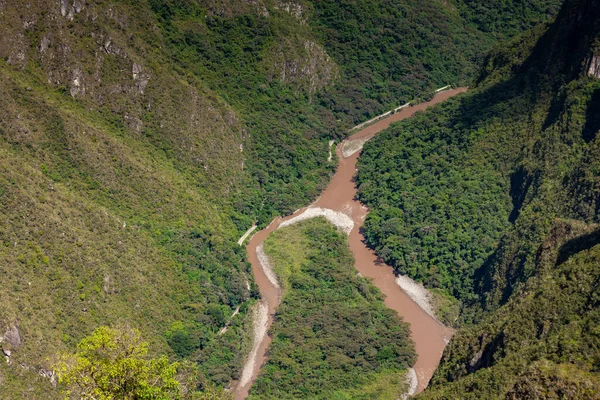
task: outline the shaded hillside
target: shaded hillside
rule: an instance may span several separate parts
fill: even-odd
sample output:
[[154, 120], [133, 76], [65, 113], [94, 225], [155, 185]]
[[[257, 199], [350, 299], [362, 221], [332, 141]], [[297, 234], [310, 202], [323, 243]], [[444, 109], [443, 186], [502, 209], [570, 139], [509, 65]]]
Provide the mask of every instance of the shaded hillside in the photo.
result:
[[485, 61], [475, 89], [467, 95], [396, 126], [366, 145], [359, 167], [360, 195], [374, 210], [366, 221], [366, 236], [370, 244], [396, 268], [462, 302], [461, 328], [448, 346], [431, 386], [420, 398], [448, 398], [460, 393], [460, 398], [597, 398], [598, 388], [597, 286], [598, 152], [596, 113], [600, 83], [596, 63], [600, 40], [600, 5], [594, 0], [576, 0], [565, 2], [554, 24], [539, 27], [492, 52]]

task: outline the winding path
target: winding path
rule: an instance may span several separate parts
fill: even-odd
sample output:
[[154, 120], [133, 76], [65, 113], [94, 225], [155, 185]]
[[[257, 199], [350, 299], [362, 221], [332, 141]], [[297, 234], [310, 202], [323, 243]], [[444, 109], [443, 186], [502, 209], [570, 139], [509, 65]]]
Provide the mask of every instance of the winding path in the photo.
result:
[[[281, 227], [312, 216], [324, 215], [333, 223], [343, 228], [349, 235], [349, 246], [355, 258], [355, 268], [364, 276], [372, 279], [374, 285], [378, 287], [385, 296], [385, 305], [399, 313], [411, 326], [411, 335], [414, 341], [418, 358], [414, 368], [417, 379], [416, 393], [425, 389], [438, 364], [444, 349], [453, 334], [452, 330], [442, 324], [430, 315], [406, 294], [397, 283], [393, 269], [382, 262], [364, 243], [360, 230], [368, 211], [361, 203], [355, 200], [356, 190], [353, 178], [356, 172], [356, 164], [362, 144], [394, 122], [410, 117], [416, 112], [443, 101], [467, 90], [460, 88], [440, 92], [429, 102], [409, 107], [378, 121], [353, 135], [337, 146], [336, 151], [340, 162], [336, 173], [326, 189], [314, 203], [284, 218], [278, 217], [266, 228], [253, 235], [246, 246], [249, 260], [262, 297], [256, 312], [254, 331], [255, 335], [253, 347], [242, 373], [242, 377], [235, 387], [235, 400], [242, 400], [247, 397], [250, 389], [266, 359], [266, 352], [272, 340], [267, 332], [273, 321], [276, 309], [281, 299], [281, 292], [278, 284], [271, 281], [268, 266], [262, 265], [260, 259], [262, 244], [271, 232]], [[343, 152], [345, 148], [354, 150]]]

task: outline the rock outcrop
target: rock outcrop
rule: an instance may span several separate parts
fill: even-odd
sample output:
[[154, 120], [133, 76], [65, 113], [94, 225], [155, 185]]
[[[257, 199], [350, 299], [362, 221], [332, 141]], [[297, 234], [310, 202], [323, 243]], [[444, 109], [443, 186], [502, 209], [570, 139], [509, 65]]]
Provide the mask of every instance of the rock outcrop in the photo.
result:
[[588, 70], [587, 72], [588, 76], [594, 77], [596, 78], [600, 78], [600, 55], [595, 55], [590, 58]]

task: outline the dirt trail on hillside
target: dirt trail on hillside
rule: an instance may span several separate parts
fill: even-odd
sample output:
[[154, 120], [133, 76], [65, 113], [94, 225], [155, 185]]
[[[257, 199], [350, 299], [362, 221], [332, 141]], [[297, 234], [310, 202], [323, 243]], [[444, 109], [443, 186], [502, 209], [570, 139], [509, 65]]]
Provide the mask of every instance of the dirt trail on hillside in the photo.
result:
[[305, 219], [299, 216], [309, 210], [307, 214], [316, 215], [323, 210], [328, 213], [332, 211], [343, 214], [354, 222], [349, 230], [349, 246], [355, 258], [355, 268], [364, 276], [370, 278], [385, 296], [385, 305], [399, 313], [411, 326], [411, 334], [414, 341], [418, 358], [414, 368], [418, 380], [417, 393], [426, 387], [438, 364], [444, 349], [454, 332], [440, 323], [408, 296], [398, 285], [392, 268], [383, 263], [364, 243], [360, 230], [368, 211], [361, 203], [355, 200], [356, 190], [353, 178], [356, 173], [356, 164], [360, 151], [356, 150], [346, 158], [342, 153], [343, 146], [354, 141], [360, 145], [394, 122], [410, 117], [416, 112], [443, 101], [457, 94], [464, 92], [467, 88], [459, 88], [438, 93], [430, 102], [405, 108], [398, 112], [369, 126], [348, 138], [336, 148], [339, 164], [336, 174], [320, 197], [311, 206], [298, 210], [293, 214], [284, 218], [277, 218], [266, 228], [253, 235], [246, 246], [248, 255], [263, 302], [268, 308], [268, 316], [264, 329], [256, 327], [253, 350], [244, 368], [244, 378], [235, 386], [235, 400], [245, 399], [262, 366], [266, 359], [266, 352], [272, 339], [266, 332], [271, 325], [281, 296], [280, 288], [272, 283], [261, 264], [257, 251], [270, 233], [277, 229], [284, 221]]

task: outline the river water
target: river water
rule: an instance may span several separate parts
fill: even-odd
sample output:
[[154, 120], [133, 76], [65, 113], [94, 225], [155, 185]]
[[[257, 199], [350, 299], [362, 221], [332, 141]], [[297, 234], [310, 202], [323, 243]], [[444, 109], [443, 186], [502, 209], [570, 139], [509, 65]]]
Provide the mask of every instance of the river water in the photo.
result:
[[[354, 256], [356, 270], [366, 277], [371, 278], [373, 283], [384, 294], [386, 306], [394, 310], [407, 322], [411, 325], [411, 335], [414, 341], [418, 358], [414, 368], [418, 378], [417, 393], [425, 389], [437, 366], [446, 345], [454, 332], [433, 318], [416, 303], [397, 285], [393, 269], [382, 262], [363, 242], [363, 235], [359, 232], [369, 210], [355, 199], [356, 191], [354, 179], [359, 151], [347, 157], [342, 154], [343, 143], [336, 148], [339, 164], [337, 171], [326, 189], [310, 208], [318, 207], [338, 211], [352, 218], [354, 225], [349, 235], [349, 246]], [[266, 360], [266, 352], [271, 342], [271, 337], [265, 333], [271, 325], [281, 297], [280, 289], [271, 283], [264, 271], [257, 255], [257, 248], [283, 221], [288, 220], [304, 212], [306, 207], [285, 218], [277, 218], [266, 228], [253, 235], [246, 246], [248, 256], [261, 296], [261, 301], [258, 309], [268, 312], [268, 319], [258, 313], [256, 320], [266, 322], [266, 326], [255, 326], [255, 345], [234, 392], [236, 400], [242, 400], [246, 398], [252, 384], [260, 372], [260, 368]], [[346, 141], [363, 141], [371, 138], [394, 122], [410, 117], [416, 112], [443, 101], [466, 90], [466, 87], [439, 92], [431, 101], [406, 108], [365, 128], [349, 137]]]

